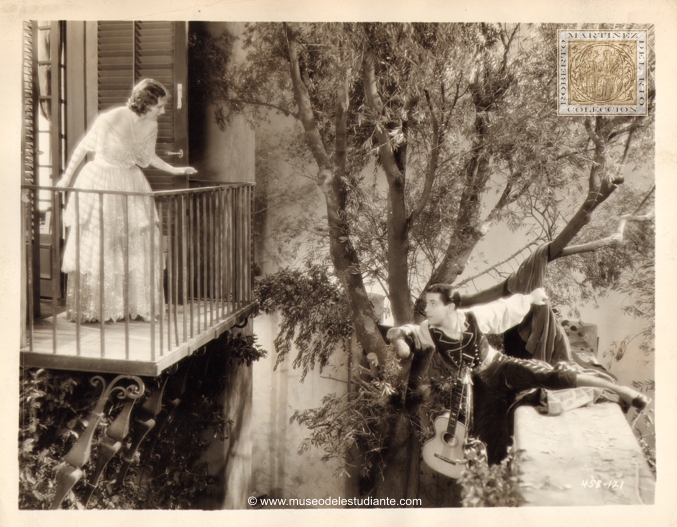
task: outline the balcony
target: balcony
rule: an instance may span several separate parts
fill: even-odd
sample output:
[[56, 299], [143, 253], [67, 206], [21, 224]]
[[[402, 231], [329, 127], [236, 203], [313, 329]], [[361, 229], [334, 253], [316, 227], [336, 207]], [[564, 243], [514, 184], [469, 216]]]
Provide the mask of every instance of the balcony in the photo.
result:
[[[212, 187], [142, 193], [132, 192], [90, 191], [23, 185], [22, 208], [26, 251], [24, 256], [25, 296], [23, 304], [26, 313], [21, 346], [22, 366], [146, 376], [155, 376], [234, 326], [242, 324], [255, 309], [252, 293], [252, 214], [253, 184], [239, 183]], [[88, 321], [83, 309], [79, 280], [88, 275], [80, 273], [81, 255], [79, 217], [86, 212], [83, 204], [95, 200], [99, 206], [93, 208], [102, 232], [93, 259], [97, 259], [98, 313], [107, 313], [106, 301], [109, 296], [106, 290], [104, 241], [106, 224], [103, 220], [104, 202], [113, 198], [122, 208], [120, 228], [124, 230], [122, 253], [125, 272], [120, 276], [124, 314], [115, 321]], [[156, 209], [158, 229], [147, 229], [150, 261], [162, 261], [160, 265], [149, 265], [150, 299], [150, 314], [143, 319], [130, 317], [129, 265], [133, 258], [129, 248], [130, 211], [140, 199], [147, 204], [152, 218], [152, 204]], [[74, 239], [76, 271], [67, 276], [74, 281], [69, 306], [70, 318], [65, 308], [61, 270], [64, 256], [59, 242], [66, 234]], [[75, 219], [67, 234], [60, 204], [65, 193], [72, 203]], [[40, 224], [38, 203], [51, 202], [50, 210], [57, 212]], [[35, 248], [39, 239], [43, 248], [38, 252]], [[45, 272], [53, 278], [45, 282]], [[41, 252], [40, 262], [35, 262]]]

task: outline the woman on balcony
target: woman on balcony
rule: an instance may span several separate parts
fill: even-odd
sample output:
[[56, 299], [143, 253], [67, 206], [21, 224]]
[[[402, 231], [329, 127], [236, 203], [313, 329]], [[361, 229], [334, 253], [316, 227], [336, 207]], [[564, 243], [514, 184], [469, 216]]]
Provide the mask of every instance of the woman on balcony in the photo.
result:
[[[127, 313], [133, 318], [140, 317], [146, 320], [163, 312], [162, 272], [164, 267], [160, 243], [159, 220], [152, 197], [124, 194], [128, 192], [149, 193], [151, 189], [140, 167], [152, 166], [175, 175], [197, 173], [192, 167], [173, 167], [156, 156], [155, 145], [158, 133], [158, 119], [164, 112], [168, 97], [166, 88], [156, 80], [145, 79], [134, 87], [126, 106], [114, 108], [101, 114], [76, 149], [64, 174], [57, 186], [68, 187], [75, 172], [88, 152], [96, 154], [94, 160], [86, 164], [78, 176], [73, 187], [82, 191], [71, 193], [64, 217], [65, 224], [70, 228], [61, 271], [68, 273], [67, 296], [67, 316], [70, 321], [92, 322], [124, 319]], [[90, 191], [108, 191], [103, 194]]]

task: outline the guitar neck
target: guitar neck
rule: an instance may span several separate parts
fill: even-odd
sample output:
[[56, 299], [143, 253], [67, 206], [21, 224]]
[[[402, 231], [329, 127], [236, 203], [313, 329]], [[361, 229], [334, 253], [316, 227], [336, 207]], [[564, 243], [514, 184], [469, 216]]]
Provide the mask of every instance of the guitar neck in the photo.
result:
[[450, 415], [446, 432], [454, 436], [458, 419], [463, 392], [463, 383], [460, 377], [455, 380], [452, 390], [452, 393], [450, 409]]

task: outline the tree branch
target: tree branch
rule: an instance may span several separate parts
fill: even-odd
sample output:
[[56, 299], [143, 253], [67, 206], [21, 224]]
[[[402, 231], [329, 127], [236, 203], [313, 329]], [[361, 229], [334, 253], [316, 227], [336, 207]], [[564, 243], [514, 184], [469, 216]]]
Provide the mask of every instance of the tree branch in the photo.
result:
[[504, 45], [505, 49], [503, 59], [502, 70], [505, 70], [507, 67], [507, 61], [510, 48], [512, 42], [518, 30], [519, 30], [520, 24], [516, 24], [515, 28], [514, 28], [512, 33], [506, 43], [504, 36], [504, 30], [502, 29], [500, 33], [501, 35], [501, 39]]
[[238, 96], [237, 98], [225, 97], [213, 100], [214, 103], [221, 101], [239, 103], [256, 106], [262, 106], [270, 108], [278, 111], [286, 116], [294, 118], [300, 120], [300, 116], [286, 109], [275, 104], [257, 100], [244, 98]]
[[455, 287], [461, 287], [466, 284], [484, 275], [501, 266], [520, 255], [523, 252], [533, 246], [538, 244], [538, 241], [531, 241], [523, 247], [509, 256], [503, 260], [489, 267], [482, 271], [455, 284]]
[[304, 127], [306, 138], [310, 149], [317, 163], [320, 170], [320, 183], [324, 184], [328, 174], [322, 174], [323, 172], [331, 169], [331, 161], [327, 153], [316, 125], [309, 94], [307, 88], [302, 79], [300, 69], [298, 44], [291, 26], [285, 24], [289, 48], [290, 64], [292, 82], [296, 101], [299, 108], [299, 117]]
[[338, 177], [327, 153], [316, 125], [309, 93], [301, 75], [299, 59], [300, 52], [295, 30], [285, 22], [284, 26], [289, 47], [290, 69], [295, 99], [306, 135], [307, 143], [319, 168], [318, 182], [325, 196], [330, 245], [330, 255], [337, 275], [348, 298], [352, 320], [355, 326], [356, 337], [363, 349], [375, 355], [380, 363], [385, 363], [387, 348], [377, 326], [373, 307], [367, 294], [360, 268], [360, 261], [350, 238], [350, 225], [346, 222], [345, 215], [347, 199], [347, 190], [344, 178]]
[[347, 115], [349, 104], [348, 82], [347, 79], [339, 85], [337, 92], [336, 117], [336, 133], [335, 142], [336, 148], [335, 159], [339, 177], [345, 177], [346, 173], [347, 130]]
[[635, 121], [626, 127], [613, 131], [609, 136], [609, 140], [613, 139], [627, 132], [633, 132], [639, 125], [639, 121]]
[[403, 118], [401, 127], [404, 140], [394, 152], [395, 159], [398, 167], [406, 179], [407, 158], [409, 138], [409, 122], [412, 118], [414, 108], [416, 107], [419, 101], [419, 96], [413, 96], [407, 100], [403, 108], [404, 118]]
[[[587, 144], [586, 147], [581, 150], [576, 151], [572, 151], [562, 154], [561, 154], [556, 157], [555, 156], [555, 161], [558, 161], [564, 158], [574, 156], [582, 155], [586, 153], [590, 153], [595, 151], [593, 149], [587, 148]], [[589, 144], [589, 141], [586, 142]]]
[[511, 174], [507, 181], [503, 191], [499, 199], [490, 213], [482, 223], [481, 230], [488, 232], [490, 226], [504, 207], [512, 203], [524, 193], [528, 187], [528, 184], [525, 184], [520, 191], [512, 195], [511, 194], [512, 188], [514, 183], [518, 178], [521, 173], [519, 171], [516, 175], [513, 171], [512, 166], [510, 166]]
[[370, 53], [366, 53], [363, 62], [363, 78], [365, 94], [368, 106], [376, 113], [380, 115], [383, 109], [383, 102], [378, 92], [375, 75], [374, 56]]
[[562, 257], [574, 254], [578, 254], [586, 252], [591, 252], [607, 246], [618, 245], [623, 241], [625, 227], [628, 221], [634, 221], [639, 222], [650, 221], [654, 219], [655, 213], [651, 212], [645, 215], [637, 216], [629, 214], [620, 217], [616, 232], [609, 236], [598, 240], [575, 246], [567, 247], [561, 251], [560, 256]]
[[655, 190], [655, 184], [654, 184], [640, 203], [637, 208], [633, 211], [632, 215], [636, 215], [639, 211], [644, 205]]
[[428, 90], [424, 90], [426, 99], [431, 116], [433, 129], [432, 144], [428, 166], [426, 172], [426, 177], [423, 191], [418, 203], [410, 214], [408, 220], [410, 226], [423, 210], [429, 198], [435, 177], [439, 158], [439, 140], [440, 136], [439, 125], [431, 100]]
[[584, 125], [589, 137], [597, 147], [602, 148], [605, 146], [601, 138], [597, 134], [593, 128], [592, 120], [589, 116], [585, 118]]
[[409, 268], [408, 264], [409, 244], [409, 224], [406, 212], [405, 189], [405, 179], [404, 172], [399, 168], [386, 127], [380, 122], [383, 106], [381, 99], [378, 93], [375, 73], [374, 56], [368, 52], [363, 59], [363, 81], [367, 103], [376, 114], [376, 121], [375, 132], [379, 142], [379, 158], [383, 166], [388, 184], [388, 198], [387, 233], [388, 249], [387, 253], [388, 265], [388, 281], [393, 316], [396, 326], [413, 321], [413, 313], [409, 283]]
[[442, 134], [445, 128], [449, 121], [459, 99], [464, 95], [467, 90], [467, 86], [463, 93], [460, 92], [460, 80], [456, 84], [456, 89], [454, 97], [450, 107], [443, 120], [442, 127]]
[[622, 170], [622, 169], [626, 162], [630, 147], [636, 127], [630, 130], [626, 142], [622, 158], [618, 168], [619, 174]]
[[367, 53], [363, 61], [363, 83], [368, 106], [377, 116], [375, 132], [379, 142], [379, 155], [387, 177], [390, 184], [400, 185], [404, 186], [404, 178], [402, 173], [397, 165], [393, 149], [387, 131], [381, 122], [379, 122], [383, 109], [383, 103], [377, 89], [375, 73], [374, 58], [372, 54]]

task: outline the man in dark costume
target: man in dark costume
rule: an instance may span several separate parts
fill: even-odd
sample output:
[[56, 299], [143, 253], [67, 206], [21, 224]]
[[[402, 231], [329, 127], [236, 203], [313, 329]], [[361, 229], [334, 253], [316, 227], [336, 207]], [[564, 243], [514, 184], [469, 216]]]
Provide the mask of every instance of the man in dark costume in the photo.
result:
[[[426, 290], [426, 320], [420, 325], [406, 325], [388, 330], [388, 338], [396, 347], [401, 357], [407, 357], [409, 353], [434, 348], [438, 356], [446, 366], [451, 377], [459, 376], [464, 366], [470, 367], [472, 388], [470, 401], [474, 401], [469, 412], [472, 417], [474, 434], [486, 444], [489, 463], [499, 463], [505, 456], [510, 434], [506, 421], [510, 408], [520, 392], [536, 388], [555, 390], [580, 387], [596, 387], [616, 394], [623, 405], [644, 409], [650, 400], [635, 390], [614, 383], [609, 376], [584, 369], [573, 360], [567, 336], [548, 303], [546, 294], [541, 287], [547, 263], [549, 246], [545, 245], [531, 255], [502, 286], [501, 294], [511, 296], [468, 308], [464, 306], [477, 303], [478, 298], [463, 298], [447, 284], [434, 284]], [[515, 327], [505, 354], [497, 351], [488, 344], [485, 333], [503, 333]]]

